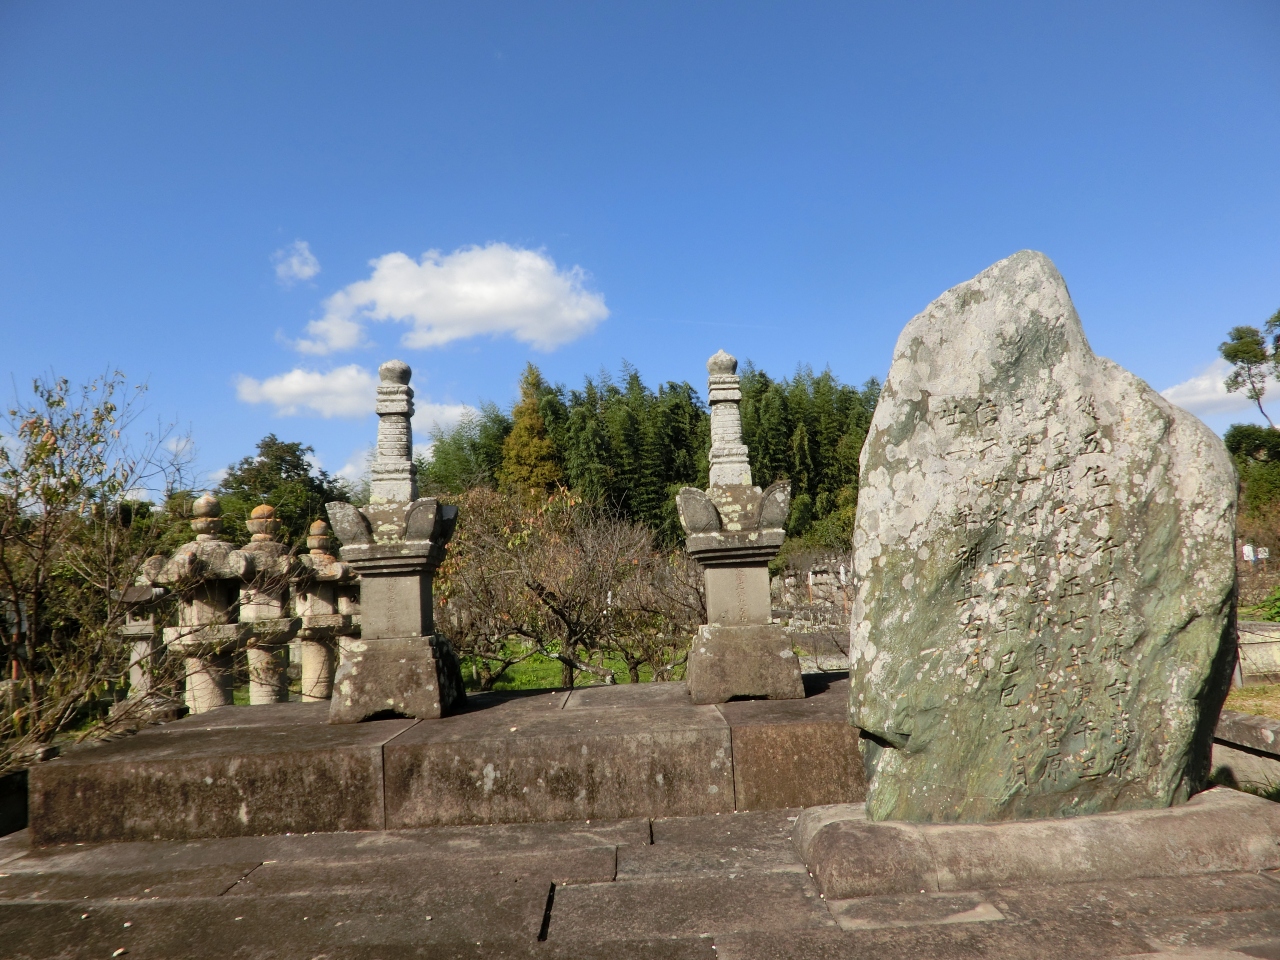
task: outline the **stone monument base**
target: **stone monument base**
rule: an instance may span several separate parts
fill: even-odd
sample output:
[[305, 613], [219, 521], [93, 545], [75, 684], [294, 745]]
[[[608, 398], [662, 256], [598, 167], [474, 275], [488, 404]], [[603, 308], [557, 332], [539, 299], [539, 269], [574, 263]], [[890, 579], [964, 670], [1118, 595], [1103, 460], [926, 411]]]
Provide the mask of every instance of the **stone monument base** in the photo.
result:
[[448, 639], [439, 635], [424, 637], [347, 640], [342, 643], [340, 661], [334, 676], [329, 723], [354, 723], [372, 719], [402, 718], [433, 719], [441, 717], [465, 698], [460, 662]]
[[805, 695], [800, 663], [781, 627], [775, 625], [725, 626], [712, 624], [702, 626], [695, 638], [688, 662], [686, 678], [693, 702], [699, 704], [726, 703], [732, 699], [753, 697], [777, 700], [803, 699]]
[[808, 808], [798, 817], [792, 837], [798, 852], [827, 900], [896, 894], [942, 893], [1028, 885], [1048, 885], [1262, 871], [1280, 869], [1280, 803], [1218, 786], [1177, 807], [1049, 819], [970, 824], [948, 824], [868, 821], [863, 804]]

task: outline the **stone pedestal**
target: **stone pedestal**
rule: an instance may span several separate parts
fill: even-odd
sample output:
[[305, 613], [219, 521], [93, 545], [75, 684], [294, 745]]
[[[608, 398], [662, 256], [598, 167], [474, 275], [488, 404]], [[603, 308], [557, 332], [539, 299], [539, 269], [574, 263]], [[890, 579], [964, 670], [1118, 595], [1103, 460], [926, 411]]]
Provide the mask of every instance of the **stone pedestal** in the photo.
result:
[[179, 605], [179, 626], [164, 629], [165, 646], [168, 650], [184, 659], [186, 681], [184, 699], [191, 713], [199, 713], [233, 703], [235, 653], [240, 643], [239, 625], [224, 622], [234, 614], [236, 586], [227, 580], [210, 580], [195, 591], [196, 597], [184, 596]]
[[688, 663], [686, 678], [693, 702], [699, 704], [725, 703], [734, 698], [803, 699], [804, 693], [800, 663], [780, 625], [727, 626], [710, 624], [702, 626], [694, 640]]
[[198, 714], [233, 703], [234, 674], [234, 653], [203, 653], [198, 656], [184, 657], [185, 677], [184, 701], [192, 714]]
[[371, 639], [348, 639], [342, 643], [340, 664], [334, 678], [330, 712], [330, 723], [348, 723], [397, 717], [438, 718], [465, 696], [460, 664], [450, 642], [441, 635], [423, 637]]
[[[361, 639], [344, 638], [340, 643], [340, 659], [333, 681], [331, 722], [342, 723], [395, 716], [437, 719], [464, 695], [460, 664], [448, 640], [434, 633], [432, 602], [432, 576], [444, 552], [429, 541], [401, 542], [382, 545], [353, 543], [343, 547], [343, 556], [361, 578]], [[407, 505], [409, 512], [423, 504], [435, 511], [435, 500], [420, 500]], [[344, 528], [334, 519], [341, 537]]]

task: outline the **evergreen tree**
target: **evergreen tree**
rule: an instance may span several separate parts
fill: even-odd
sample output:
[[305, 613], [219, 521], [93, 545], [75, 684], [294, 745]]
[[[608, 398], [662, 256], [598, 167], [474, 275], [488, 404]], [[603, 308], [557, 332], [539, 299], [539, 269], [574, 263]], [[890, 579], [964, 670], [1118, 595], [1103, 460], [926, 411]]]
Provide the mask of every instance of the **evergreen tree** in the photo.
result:
[[305, 539], [308, 527], [313, 520], [326, 518], [324, 507], [327, 502], [348, 499], [347, 488], [323, 470], [315, 467], [308, 458], [314, 454], [313, 448], [299, 443], [281, 441], [272, 433], [257, 443], [257, 454], [246, 457], [230, 467], [215, 491], [222, 508], [223, 536], [236, 543], [246, 543], [250, 537], [246, 524], [250, 511], [265, 502], [276, 508], [276, 517], [283, 522], [279, 540], [289, 544], [301, 544]]
[[520, 382], [521, 398], [511, 412], [512, 428], [503, 443], [502, 463], [498, 475], [499, 486], [512, 490], [550, 490], [564, 478], [557, 451], [548, 433], [541, 409], [542, 398], [550, 389], [535, 366], [529, 362]]
[[496, 487], [503, 456], [503, 444], [512, 428], [511, 420], [493, 403], [485, 403], [477, 415], [468, 413], [454, 428], [447, 430], [435, 429], [431, 435], [432, 442], [430, 456], [417, 461], [419, 484], [425, 494], [449, 493], [458, 494], [476, 487]]

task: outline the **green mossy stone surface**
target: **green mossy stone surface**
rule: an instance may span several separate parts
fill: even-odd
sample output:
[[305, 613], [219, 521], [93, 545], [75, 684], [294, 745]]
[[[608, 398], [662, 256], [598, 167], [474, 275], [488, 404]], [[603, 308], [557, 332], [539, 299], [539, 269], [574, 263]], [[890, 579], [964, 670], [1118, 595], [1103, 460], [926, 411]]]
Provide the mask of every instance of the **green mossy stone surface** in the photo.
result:
[[939, 297], [902, 332], [863, 452], [853, 555], [858, 584], [851, 631], [851, 720], [873, 738], [861, 741], [870, 775], [868, 810], [871, 819], [971, 822], [1061, 816], [1169, 805], [1186, 799], [1206, 777], [1211, 737], [1233, 664], [1235, 474], [1222, 441], [1198, 420], [1167, 402], [1141, 380], [1091, 351], [1061, 276], [1045, 256], [1024, 250]]

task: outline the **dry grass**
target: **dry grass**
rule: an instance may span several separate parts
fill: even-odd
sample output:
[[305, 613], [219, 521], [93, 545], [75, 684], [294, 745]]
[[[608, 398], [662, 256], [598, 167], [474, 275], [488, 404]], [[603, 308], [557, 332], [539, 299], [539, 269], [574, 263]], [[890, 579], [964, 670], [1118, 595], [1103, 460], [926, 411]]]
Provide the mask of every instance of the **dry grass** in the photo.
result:
[[1280, 719], [1280, 684], [1266, 684], [1233, 689], [1228, 696], [1225, 705], [1225, 709]]

